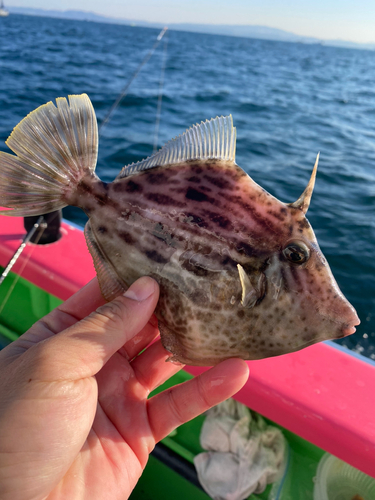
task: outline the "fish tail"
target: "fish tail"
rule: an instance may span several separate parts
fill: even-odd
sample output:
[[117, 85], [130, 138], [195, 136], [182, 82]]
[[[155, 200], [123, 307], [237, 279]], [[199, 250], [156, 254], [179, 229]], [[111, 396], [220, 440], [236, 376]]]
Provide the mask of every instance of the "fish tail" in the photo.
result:
[[64, 98], [57, 98], [56, 106], [51, 101], [39, 107], [28, 115], [16, 126], [5, 143], [17, 156], [0, 151], [0, 206], [10, 209], [0, 211], [1, 215], [23, 216], [44, 214], [67, 206], [74, 198], [74, 193], [83, 177], [94, 174], [97, 159], [98, 141], [98, 134], [96, 116], [90, 100], [86, 94], [69, 96], [69, 102]]

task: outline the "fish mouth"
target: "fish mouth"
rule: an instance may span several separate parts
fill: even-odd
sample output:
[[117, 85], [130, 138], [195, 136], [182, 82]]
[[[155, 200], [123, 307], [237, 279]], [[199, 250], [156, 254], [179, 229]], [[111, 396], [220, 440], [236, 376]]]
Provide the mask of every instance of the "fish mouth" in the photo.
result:
[[[341, 307], [341, 311], [336, 309], [335, 311], [336, 320], [332, 318], [334, 322], [341, 324], [341, 328], [339, 330], [341, 336], [337, 338], [342, 338], [354, 334], [356, 331], [356, 327], [361, 323], [355, 310], [353, 306], [345, 300], [343, 306], [345, 307]], [[340, 317], [342, 318], [340, 322]]]
[[357, 327], [360, 323], [360, 321], [357, 315], [354, 310], [355, 316], [351, 322], [349, 323], [344, 324], [344, 325], [342, 328], [342, 337], [345, 337], [354, 334], [356, 331], [356, 325]]
[[342, 330], [342, 337], [345, 337], [353, 334], [357, 331], [356, 330], [355, 326], [344, 326]]

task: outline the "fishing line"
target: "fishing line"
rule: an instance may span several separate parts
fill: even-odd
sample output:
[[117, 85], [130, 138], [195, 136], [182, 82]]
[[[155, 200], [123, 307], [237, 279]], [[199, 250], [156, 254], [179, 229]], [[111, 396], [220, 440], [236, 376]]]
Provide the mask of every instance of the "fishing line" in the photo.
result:
[[164, 27], [159, 34], [154, 44], [137, 68], [128, 82], [123, 89], [114, 103], [111, 107], [107, 114], [102, 121], [98, 129], [99, 133], [109, 120], [110, 117], [125, 96], [127, 95], [129, 88], [138, 75], [142, 68], [148, 61], [159, 44], [162, 39], [168, 28]]
[[168, 38], [167, 35], [164, 39], [164, 47], [163, 54], [162, 65], [159, 84], [159, 91], [157, 109], [154, 137], [153, 154], [157, 152], [157, 147], [159, 128], [161, 116], [161, 112], [163, 92], [164, 78], [166, 66], [167, 56], [167, 50]]
[[[24, 238], [21, 244], [4, 270], [0, 278], [0, 285], [4, 280], [7, 275], [17, 260], [27, 244], [39, 228], [39, 232], [35, 240], [34, 244], [37, 245], [45, 230], [48, 224], [43, 223], [44, 218], [41, 215], [36, 223], [35, 223], [33, 228], [28, 232]], [[16, 275], [15, 273], [15, 278], [0, 306], [0, 314], [1, 314], [10, 296], [19, 280], [24, 269], [28, 263], [35, 248], [36, 247], [32, 247], [30, 252], [25, 259], [20, 269]]]

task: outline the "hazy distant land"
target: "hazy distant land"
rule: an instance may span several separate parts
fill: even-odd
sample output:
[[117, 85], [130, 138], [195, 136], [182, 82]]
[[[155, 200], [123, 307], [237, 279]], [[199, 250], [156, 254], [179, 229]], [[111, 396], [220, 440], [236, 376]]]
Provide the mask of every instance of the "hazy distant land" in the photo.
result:
[[[201, 24], [179, 23], [170, 23], [167, 28], [174, 30], [233, 36], [251, 38], [271, 40], [277, 41], [321, 44], [331, 46], [371, 50], [375, 50], [375, 43], [369, 43], [365, 44], [341, 40], [322, 40], [317, 38], [301, 36], [296, 34], [279, 29], [265, 26], [251, 25], [221, 25]], [[151, 23], [146, 21], [107, 17], [91, 12], [87, 12], [75, 10], [68, 10], [64, 11], [52, 10], [36, 9], [20, 7], [8, 7], [10, 13], [47, 17], [59, 18], [97, 22], [120, 24], [153, 28], [163, 28], [163, 23]]]

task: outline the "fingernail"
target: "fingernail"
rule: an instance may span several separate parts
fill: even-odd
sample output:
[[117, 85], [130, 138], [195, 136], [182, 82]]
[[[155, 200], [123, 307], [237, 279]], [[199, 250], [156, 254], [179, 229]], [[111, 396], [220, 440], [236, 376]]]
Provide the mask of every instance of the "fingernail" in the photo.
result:
[[153, 294], [155, 290], [155, 285], [154, 280], [148, 277], [142, 277], [132, 284], [128, 290], [123, 294], [124, 297], [140, 302], [145, 300]]

